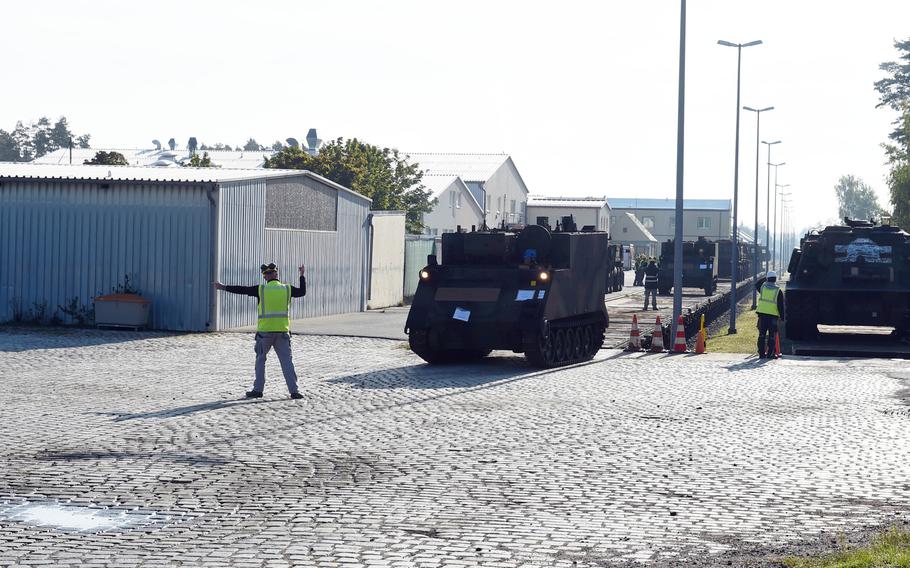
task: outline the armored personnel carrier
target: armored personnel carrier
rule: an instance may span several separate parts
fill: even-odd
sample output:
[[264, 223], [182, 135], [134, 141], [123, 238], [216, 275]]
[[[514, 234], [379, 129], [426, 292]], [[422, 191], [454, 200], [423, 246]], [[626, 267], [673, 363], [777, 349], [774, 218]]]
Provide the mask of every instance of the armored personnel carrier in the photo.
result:
[[[718, 278], [718, 268], [715, 260], [718, 255], [718, 244], [700, 237], [695, 241], [683, 242], [683, 288], [702, 288], [706, 297], [715, 294]], [[659, 294], [668, 295], [673, 286], [674, 258], [674, 241], [669, 239], [661, 246], [660, 266], [658, 286]]]
[[789, 279], [785, 284], [786, 332], [790, 339], [810, 339], [818, 334], [817, 324], [864, 326], [890, 326], [905, 334], [910, 330], [910, 235], [896, 227], [864, 221], [845, 219], [844, 226], [829, 226], [821, 231], [813, 231], [801, 239], [800, 247], [792, 252], [788, 267]]
[[412, 351], [431, 364], [479, 360], [495, 349], [524, 353], [531, 364], [546, 368], [590, 360], [602, 346], [605, 330], [609, 323], [604, 301], [607, 267], [608, 234], [604, 232], [574, 230], [574, 223], [565, 223], [552, 232], [541, 225], [530, 225], [520, 231], [500, 230], [447, 233], [442, 236], [442, 264], [432, 255], [428, 256], [428, 265], [420, 271], [420, 279], [405, 327]]
[[[718, 246], [717, 267], [718, 277], [722, 279], [732, 279], [732, 263], [733, 243], [731, 239], [716, 240]], [[752, 276], [752, 264], [754, 249], [751, 245], [737, 241], [738, 259], [738, 276], [740, 281]]]

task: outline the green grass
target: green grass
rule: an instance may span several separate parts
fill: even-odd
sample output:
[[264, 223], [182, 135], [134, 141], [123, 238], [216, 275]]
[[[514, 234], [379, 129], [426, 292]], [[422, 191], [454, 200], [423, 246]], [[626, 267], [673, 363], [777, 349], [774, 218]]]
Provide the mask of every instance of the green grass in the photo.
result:
[[876, 537], [869, 546], [852, 550], [845, 550], [837, 553], [811, 558], [803, 558], [789, 557], [782, 560], [785, 567], [794, 568], [910, 568], [910, 533], [902, 531], [896, 528], [892, 528], [887, 532]]
[[737, 333], [733, 335], [728, 335], [726, 327], [720, 335], [708, 336], [707, 347], [707, 352], [728, 353], [757, 353], [758, 332], [756, 311], [747, 310], [737, 314]]

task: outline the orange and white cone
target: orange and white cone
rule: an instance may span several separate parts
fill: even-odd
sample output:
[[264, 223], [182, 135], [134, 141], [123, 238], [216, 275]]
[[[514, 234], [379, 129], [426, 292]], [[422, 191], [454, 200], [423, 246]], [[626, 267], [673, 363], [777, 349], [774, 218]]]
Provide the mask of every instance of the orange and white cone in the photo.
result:
[[677, 328], [673, 351], [675, 353], [686, 353], [685, 321], [682, 315], [679, 315], [677, 323]]
[[633, 314], [632, 324], [632, 328], [630, 334], [630, 338], [626, 351], [641, 351], [641, 341], [639, 328], [638, 326], [637, 315]]
[[660, 316], [658, 315], [655, 323], [655, 327], [652, 333], [651, 352], [660, 353], [664, 351], [663, 338], [663, 334]]

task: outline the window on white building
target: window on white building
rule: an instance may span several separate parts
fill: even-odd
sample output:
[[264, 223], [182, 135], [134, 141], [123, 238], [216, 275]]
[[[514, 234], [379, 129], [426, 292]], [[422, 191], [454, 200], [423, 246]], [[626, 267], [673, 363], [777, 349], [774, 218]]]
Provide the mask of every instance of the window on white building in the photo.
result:
[[457, 208], [461, 208], [462, 202], [462, 195], [459, 193], [457, 196], [457, 201], [456, 206]]
[[697, 219], [697, 229], [711, 229], [711, 218], [706, 216], [699, 216]]
[[641, 220], [642, 224], [646, 229], [650, 230], [654, 228], [655, 221], [653, 216], [643, 216]]

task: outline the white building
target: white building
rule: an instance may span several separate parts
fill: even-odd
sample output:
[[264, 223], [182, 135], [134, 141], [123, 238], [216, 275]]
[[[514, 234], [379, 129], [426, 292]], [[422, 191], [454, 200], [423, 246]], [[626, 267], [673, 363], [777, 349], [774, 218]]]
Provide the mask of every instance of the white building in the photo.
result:
[[479, 227], [483, 225], [484, 211], [464, 181], [459, 176], [424, 176], [422, 182], [431, 192], [433, 197], [437, 200], [433, 210], [423, 216], [423, 221], [427, 234], [437, 235], [447, 232], [454, 232], [459, 226], [469, 231], [472, 226]]
[[[422, 183], [432, 190], [439, 199], [433, 211], [423, 217], [427, 234], [439, 234], [455, 231], [457, 224], [469, 230], [471, 224], [492, 226], [509, 225], [524, 225], [527, 221], [528, 189], [510, 156], [506, 154], [438, 153], [408, 153], [410, 163], [415, 164], [424, 172]], [[479, 211], [479, 217], [472, 217], [474, 204]], [[465, 193], [465, 188], [473, 200], [473, 205]]]
[[572, 215], [578, 229], [588, 226], [592, 226], [598, 231], [611, 232], [611, 211], [605, 197], [552, 197], [536, 195], [531, 195], [528, 199], [527, 212], [529, 223], [535, 223], [540, 219], [553, 228], [562, 217]]
[[[702, 236], [710, 240], [730, 239], [732, 226], [731, 221], [731, 200], [719, 199], [685, 199], [683, 205], [683, 240], [693, 241]], [[675, 199], [633, 198], [608, 198], [614, 217], [627, 213], [633, 214], [641, 223], [658, 241], [662, 242], [675, 237]]]

